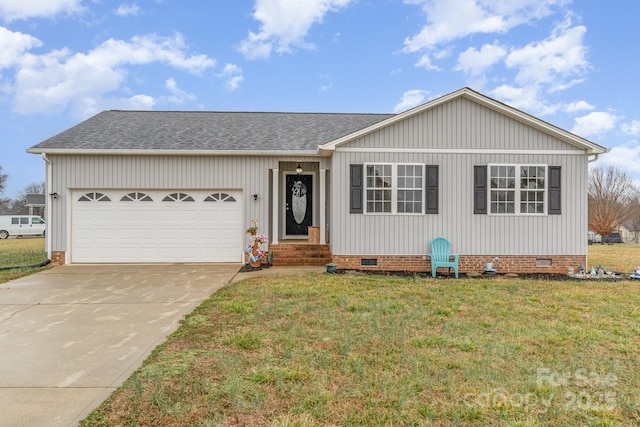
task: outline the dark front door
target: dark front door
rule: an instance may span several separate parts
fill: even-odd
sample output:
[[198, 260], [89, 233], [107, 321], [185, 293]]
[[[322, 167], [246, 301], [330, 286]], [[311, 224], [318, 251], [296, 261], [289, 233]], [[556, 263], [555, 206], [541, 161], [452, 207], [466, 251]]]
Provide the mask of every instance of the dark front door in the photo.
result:
[[308, 227], [312, 225], [312, 175], [286, 175], [286, 220], [286, 235], [291, 236], [304, 236], [308, 235]]

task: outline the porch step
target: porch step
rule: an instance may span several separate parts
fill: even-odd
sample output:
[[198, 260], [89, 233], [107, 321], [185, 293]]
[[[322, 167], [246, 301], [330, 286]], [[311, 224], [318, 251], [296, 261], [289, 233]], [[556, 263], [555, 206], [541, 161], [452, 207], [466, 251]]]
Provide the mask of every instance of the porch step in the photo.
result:
[[332, 256], [329, 245], [301, 243], [300, 244], [292, 243], [284, 244], [270, 245], [269, 249], [273, 252], [272, 264], [275, 266], [292, 265], [311, 265], [315, 266], [324, 265], [332, 261]]

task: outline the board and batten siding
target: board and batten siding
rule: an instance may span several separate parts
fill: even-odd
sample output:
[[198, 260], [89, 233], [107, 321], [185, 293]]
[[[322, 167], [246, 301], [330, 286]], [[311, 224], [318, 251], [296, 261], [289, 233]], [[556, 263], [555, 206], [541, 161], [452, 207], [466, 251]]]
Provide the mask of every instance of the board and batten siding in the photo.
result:
[[459, 98], [383, 128], [365, 137], [352, 141], [345, 145], [352, 149], [396, 149], [400, 148], [435, 149], [480, 149], [563, 150], [581, 150], [539, 130], [465, 98]]
[[[189, 189], [242, 190], [244, 209], [243, 223], [249, 225], [251, 219], [259, 218], [261, 231], [269, 234], [269, 222], [271, 215], [270, 195], [271, 191], [271, 169], [278, 169], [283, 158], [264, 156], [257, 157], [241, 156], [159, 156], [49, 155], [52, 168], [51, 191], [60, 194], [57, 199], [51, 200], [53, 224], [51, 228], [52, 251], [65, 251], [69, 250], [67, 239], [71, 205], [70, 194], [75, 189]], [[328, 159], [317, 158], [309, 159], [301, 158], [297, 161], [320, 162], [320, 168], [326, 168]], [[256, 202], [250, 195], [259, 193], [260, 197]]]
[[[332, 252], [336, 255], [416, 255], [429, 253], [429, 242], [436, 237], [444, 237], [451, 241], [455, 252], [467, 255], [581, 255], [587, 253], [587, 208], [586, 189], [587, 167], [586, 156], [568, 155], [494, 155], [470, 154], [351, 153], [335, 152], [334, 157], [332, 188]], [[349, 214], [349, 164], [377, 163], [419, 163], [439, 166], [439, 213], [429, 215]], [[474, 214], [473, 197], [473, 165], [486, 165], [490, 163], [519, 164], [546, 164], [552, 166], [561, 166], [562, 189], [561, 196], [562, 213], [558, 215], [503, 216]]]

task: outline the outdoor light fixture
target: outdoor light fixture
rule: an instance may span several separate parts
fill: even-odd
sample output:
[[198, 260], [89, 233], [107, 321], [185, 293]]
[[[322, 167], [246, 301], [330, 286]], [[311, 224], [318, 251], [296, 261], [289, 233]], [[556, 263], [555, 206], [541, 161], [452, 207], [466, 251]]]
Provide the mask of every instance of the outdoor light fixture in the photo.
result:
[[56, 192], [51, 193], [49, 194], [53, 199], [57, 199], [58, 197], [58, 193]]
[[296, 171], [299, 176], [302, 173], [303, 169], [300, 163], [299, 162], [296, 168]]

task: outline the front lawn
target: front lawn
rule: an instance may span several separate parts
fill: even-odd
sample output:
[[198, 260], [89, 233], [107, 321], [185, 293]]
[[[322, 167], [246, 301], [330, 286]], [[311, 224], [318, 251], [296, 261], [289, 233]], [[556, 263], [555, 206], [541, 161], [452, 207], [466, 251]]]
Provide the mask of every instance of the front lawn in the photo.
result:
[[257, 278], [235, 284], [216, 293], [184, 320], [182, 327], [157, 349], [136, 373], [81, 425], [88, 426], [324, 426], [455, 426], [624, 426], [640, 424], [640, 371], [636, 368], [640, 347], [640, 283], [631, 281], [614, 282], [536, 281], [515, 278], [433, 279], [321, 274], [301, 277]]
[[32, 274], [40, 270], [35, 268], [5, 269], [5, 267], [28, 266], [40, 263], [46, 260], [47, 256], [45, 248], [45, 239], [41, 237], [36, 237], [32, 238], [28, 238], [8, 239], [0, 240], [0, 283], [4, 283], [11, 280], [27, 275]]

